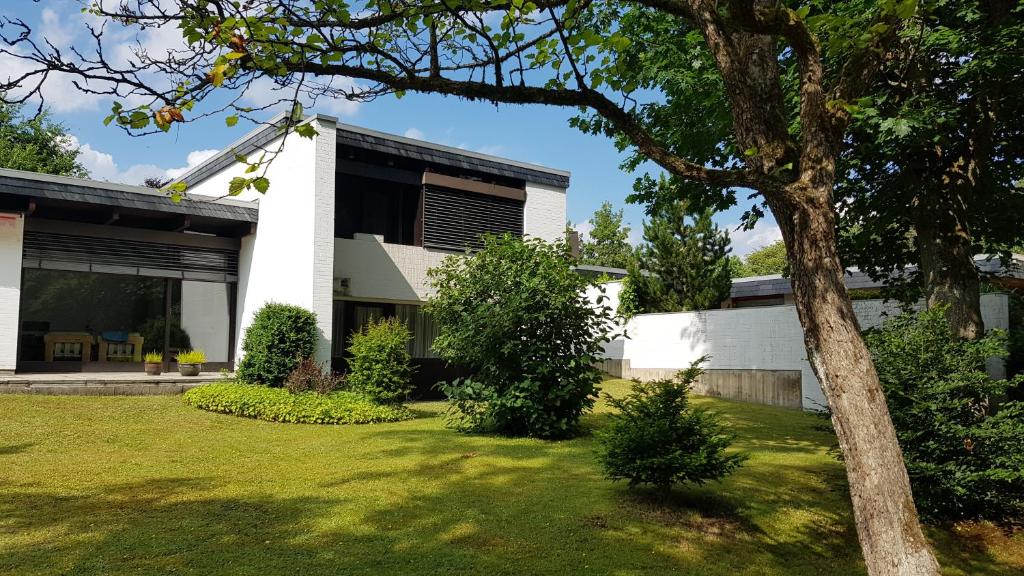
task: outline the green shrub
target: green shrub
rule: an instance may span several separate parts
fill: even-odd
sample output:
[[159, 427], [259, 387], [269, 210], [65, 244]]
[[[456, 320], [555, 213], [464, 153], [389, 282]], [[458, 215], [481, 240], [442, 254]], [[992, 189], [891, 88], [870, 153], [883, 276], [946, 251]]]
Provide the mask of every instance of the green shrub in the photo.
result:
[[206, 362], [206, 358], [205, 353], [201, 350], [188, 350], [178, 353], [175, 357], [175, 359], [178, 364], [202, 364]]
[[184, 400], [187, 405], [209, 411], [276, 422], [323, 424], [354, 424], [403, 421], [413, 417], [408, 409], [401, 406], [381, 405], [362, 395], [350, 392], [335, 392], [327, 394], [308, 392], [293, 394], [284, 389], [239, 383], [213, 383], [192, 388], [184, 394]]
[[388, 403], [400, 402], [406, 398], [413, 388], [411, 381], [413, 369], [407, 347], [411, 335], [405, 323], [396, 318], [384, 318], [370, 323], [361, 330], [352, 334], [349, 350], [351, 355], [348, 363], [349, 369], [347, 376], [348, 385], [355, 391], [363, 393], [379, 402]]
[[286, 380], [285, 386], [290, 393], [314, 392], [320, 394], [326, 394], [342, 388], [343, 378], [333, 373], [313, 360], [308, 358], [301, 361], [291, 373]]
[[268, 303], [259, 310], [245, 333], [242, 346], [244, 355], [237, 369], [237, 376], [243, 382], [277, 387], [282, 385], [301, 360], [312, 357], [318, 338], [318, 331], [315, 314], [298, 306], [273, 303]]
[[725, 452], [735, 438], [726, 432], [715, 414], [689, 405], [688, 396], [691, 385], [703, 373], [698, 364], [704, 362], [703, 357], [685, 370], [679, 372], [674, 380], [660, 380], [646, 383], [634, 382], [631, 394], [621, 399], [611, 399], [609, 403], [620, 411], [611, 416], [611, 424], [599, 435], [602, 448], [600, 460], [607, 477], [614, 480], [628, 480], [630, 486], [649, 484], [667, 492], [676, 483], [702, 484], [709, 480], [717, 480], [733, 472], [746, 459], [745, 455]]
[[440, 384], [442, 390], [449, 398], [448, 423], [459, 429], [541, 437], [563, 437], [573, 432], [581, 415], [593, 406], [601, 373], [594, 366], [611, 329], [611, 310], [606, 306], [593, 306], [584, 294], [589, 282], [570, 268], [571, 260], [563, 243], [547, 244], [539, 240], [525, 240], [508, 235], [483, 237], [484, 247], [470, 256], [450, 256], [428, 273], [435, 291], [426, 309], [436, 319], [440, 331], [432, 346], [445, 361], [469, 369], [473, 377]]
[[144, 354], [144, 363], [162, 363], [163, 359], [162, 352], [152, 351]]
[[995, 331], [978, 340], [968, 341], [954, 337], [940, 307], [928, 311], [896, 317], [866, 335], [903, 453], [918, 510], [923, 517], [931, 521], [971, 518], [997, 520], [1022, 520], [1024, 506], [1024, 402], [1003, 400], [1008, 389], [1024, 382], [1024, 375], [1009, 381], [991, 379], [983, 368], [986, 358], [1006, 356], [1005, 335]]
[[[146, 321], [137, 331], [143, 339], [144, 346], [154, 349], [159, 349], [163, 346], [165, 330], [165, 323], [163, 318], [153, 318]], [[182, 328], [176, 317], [172, 317], [169, 347], [173, 350], [186, 350], [191, 348], [190, 338], [187, 332]]]

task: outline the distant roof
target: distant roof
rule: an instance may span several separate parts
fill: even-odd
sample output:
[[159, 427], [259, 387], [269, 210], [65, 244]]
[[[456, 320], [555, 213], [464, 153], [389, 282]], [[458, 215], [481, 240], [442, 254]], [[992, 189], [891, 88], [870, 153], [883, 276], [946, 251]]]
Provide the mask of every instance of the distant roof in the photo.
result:
[[[455, 167], [524, 180], [533, 183], [547, 185], [563, 189], [569, 187], [570, 173], [566, 171], [480, 153], [341, 123], [334, 117], [319, 114], [305, 118], [307, 122], [315, 119], [335, 123], [338, 143], [344, 145], [442, 165]], [[236, 154], [247, 155], [263, 147], [279, 136], [277, 125], [284, 119], [281, 113], [266, 124], [256, 128], [211, 158], [176, 179], [192, 187], [234, 163]]]
[[243, 222], [258, 222], [258, 209], [248, 203], [235, 201], [191, 198], [175, 202], [164, 192], [151, 188], [16, 170], [0, 169], [0, 193], [12, 194], [20, 196], [86, 203], [90, 204], [206, 217]]
[[[732, 281], [731, 298], [737, 298], [768, 297], [789, 294], [793, 292], [790, 279], [779, 275], [762, 276], [738, 278]], [[1012, 260], [1005, 268], [997, 257], [986, 255], [979, 255], [975, 257], [975, 263], [981, 273], [1013, 278], [1024, 279], [1024, 255], [1013, 254]], [[879, 288], [883, 286], [883, 282], [873, 280], [865, 273], [855, 268], [850, 268], [845, 275], [847, 289], [868, 289]], [[914, 271], [916, 267], [909, 267], [907, 271]]]
[[587, 276], [599, 277], [603, 275], [606, 275], [616, 280], [624, 278], [628, 275], [628, 270], [621, 268], [617, 268], [583, 264], [573, 267], [577, 272]]

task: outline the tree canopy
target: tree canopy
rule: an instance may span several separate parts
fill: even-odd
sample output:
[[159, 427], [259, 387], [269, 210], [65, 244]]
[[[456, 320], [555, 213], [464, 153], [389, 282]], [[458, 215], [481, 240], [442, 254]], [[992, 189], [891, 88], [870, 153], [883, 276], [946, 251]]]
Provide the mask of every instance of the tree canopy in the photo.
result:
[[633, 293], [625, 297], [634, 303], [628, 313], [716, 309], [730, 295], [731, 277], [728, 255], [730, 251], [728, 233], [719, 229], [712, 219], [712, 212], [707, 210], [695, 215], [688, 214], [684, 203], [678, 203], [674, 206], [663, 208], [644, 225], [644, 243], [639, 247], [637, 264], [631, 267], [626, 287]]
[[784, 274], [787, 266], [785, 244], [780, 240], [753, 251], [740, 261], [733, 264], [733, 271], [734, 277], [745, 277]]
[[591, 228], [588, 234], [589, 239], [583, 242], [581, 249], [580, 261], [584, 264], [626, 269], [635, 258], [633, 246], [628, 242], [630, 228], [623, 226], [623, 209], [614, 210], [611, 202], [605, 201], [593, 215], [589, 221]]
[[[2, 32], [1, 54], [26, 64], [0, 87], [19, 90], [17, 98], [35, 97], [50, 74], [72, 74], [81, 89], [118, 97], [106, 121], [135, 134], [222, 113], [229, 127], [257, 112], [240, 104], [239, 94], [261, 78], [276, 83], [288, 110], [281, 127], [312, 138], [316, 129], [303, 121], [303, 103], [321, 97], [360, 99], [414, 91], [511, 104], [543, 104], [587, 109], [575, 124], [583, 129], [610, 135], [639, 162], [650, 159], [668, 172], [695, 211], [732, 204], [738, 188], [751, 195], [748, 224], [767, 207], [781, 226], [796, 303], [810, 362], [827, 397], [843, 451], [858, 534], [870, 574], [938, 574], [938, 565], [920, 528], [903, 459], [879, 383], [846, 292], [837, 246], [834, 186], [849, 124], [865, 109], [897, 40], [914, 36], [917, 0], [811, 2], [796, 8], [777, 0], [451, 0], [404, 3], [388, 0], [294, 2], [290, 0], [177, 0], [172, 8], [159, 0], [125, 0], [91, 5], [92, 15], [128, 27], [175, 26], [188, 48], [160, 55], [140, 49], [126, 62], [112, 61], [105, 50], [113, 41], [94, 28], [94, 49], [59, 50], [35, 36], [25, 22], [9, 21]], [[228, 191], [267, 190], [270, 184], [260, 169], [273, 153], [250, 160], [253, 170], [232, 180]], [[222, 100], [208, 98], [216, 92], [232, 94]], [[638, 196], [656, 188], [639, 186]]]
[[0, 97], [0, 167], [4, 168], [78, 177], [87, 177], [87, 172], [78, 159], [80, 152], [78, 148], [74, 146], [65, 129], [61, 124], [53, 121], [45, 110], [33, 117], [23, 117], [21, 104], [5, 103]]

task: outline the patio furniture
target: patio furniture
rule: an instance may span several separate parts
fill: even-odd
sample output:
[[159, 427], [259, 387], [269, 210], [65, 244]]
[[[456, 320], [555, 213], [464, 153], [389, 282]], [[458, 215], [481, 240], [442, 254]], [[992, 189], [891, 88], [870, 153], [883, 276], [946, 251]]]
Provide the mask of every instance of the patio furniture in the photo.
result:
[[46, 362], [63, 361], [71, 361], [90, 362], [92, 357], [92, 348], [95, 338], [92, 334], [85, 332], [49, 332], [43, 336], [45, 349], [44, 358]]
[[142, 362], [142, 354], [144, 339], [140, 334], [114, 331], [104, 331], [99, 338], [99, 348], [98, 355], [99, 361], [112, 362]]

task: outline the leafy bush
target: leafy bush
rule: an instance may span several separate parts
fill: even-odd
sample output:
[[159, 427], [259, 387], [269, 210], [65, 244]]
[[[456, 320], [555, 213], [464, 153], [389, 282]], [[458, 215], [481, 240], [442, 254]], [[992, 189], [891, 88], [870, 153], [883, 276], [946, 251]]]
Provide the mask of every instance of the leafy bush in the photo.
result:
[[[163, 318], [153, 318], [146, 321], [138, 330], [145, 346], [155, 348], [160, 348], [163, 346], [165, 330], [165, 323]], [[190, 338], [188, 334], [180, 325], [176, 317], [172, 317], [172, 322], [170, 332], [169, 348], [176, 350], [186, 350], [191, 348]]]
[[312, 357], [318, 337], [318, 331], [315, 314], [298, 306], [273, 303], [268, 303], [259, 310], [245, 333], [242, 346], [244, 355], [237, 369], [237, 376], [243, 382], [277, 387], [282, 385], [301, 360]]
[[645, 383], [635, 382], [629, 396], [608, 401], [620, 411], [612, 416], [611, 425], [599, 436], [602, 447], [600, 460], [607, 476], [614, 480], [628, 480], [630, 485], [651, 484], [666, 492], [674, 484], [687, 482], [701, 484], [709, 480], [717, 480], [733, 472], [746, 459], [745, 455], [725, 452], [735, 438], [726, 432], [715, 414], [689, 405], [688, 396], [691, 385], [703, 372], [699, 366], [706, 358], [702, 358], [685, 370], [679, 372], [674, 380], [661, 380]]
[[179, 364], [202, 364], [206, 362], [206, 358], [205, 353], [201, 350], [190, 350], [186, 351], [182, 351], [175, 356], [176, 362]]
[[163, 359], [163, 356], [161, 352], [153, 351], [144, 354], [144, 363], [162, 363]]
[[508, 235], [483, 237], [484, 247], [471, 256], [450, 256], [428, 273], [435, 291], [426, 309], [438, 321], [439, 333], [432, 347], [446, 361], [468, 369], [474, 376], [441, 384], [442, 391], [450, 398], [448, 422], [457, 429], [543, 437], [561, 437], [572, 433], [581, 415], [593, 405], [602, 373], [593, 366], [605, 342], [609, 342], [611, 311], [606, 305], [593, 306], [583, 294], [589, 282], [571, 269], [568, 251], [563, 243], [547, 244], [539, 240], [524, 240]]
[[956, 338], [949, 328], [940, 307], [917, 314], [900, 315], [866, 334], [907, 466], [917, 507], [922, 516], [931, 521], [970, 518], [1001, 520], [1021, 519], [1024, 512], [1024, 402], [1003, 400], [1008, 389], [1024, 382], [1024, 375], [1009, 381], [991, 379], [983, 368], [986, 358], [1006, 356], [1006, 342], [1003, 333], [993, 332], [973, 342]]
[[213, 383], [192, 388], [184, 394], [184, 400], [187, 405], [209, 411], [276, 422], [326, 424], [354, 424], [403, 421], [413, 417], [408, 409], [401, 406], [381, 405], [362, 395], [350, 392], [334, 392], [327, 394], [308, 392], [293, 394], [284, 389], [239, 383]]
[[396, 318], [383, 318], [367, 325], [361, 330], [352, 334], [350, 348], [349, 370], [347, 381], [354, 391], [363, 393], [379, 402], [388, 403], [400, 402], [406, 398], [413, 388], [411, 381], [413, 370], [407, 345], [411, 335], [405, 323]]
[[307, 358], [301, 361], [286, 379], [285, 386], [290, 393], [314, 392], [320, 394], [326, 394], [341, 388], [343, 380], [340, 376], [334, 374], [311, 359]]

